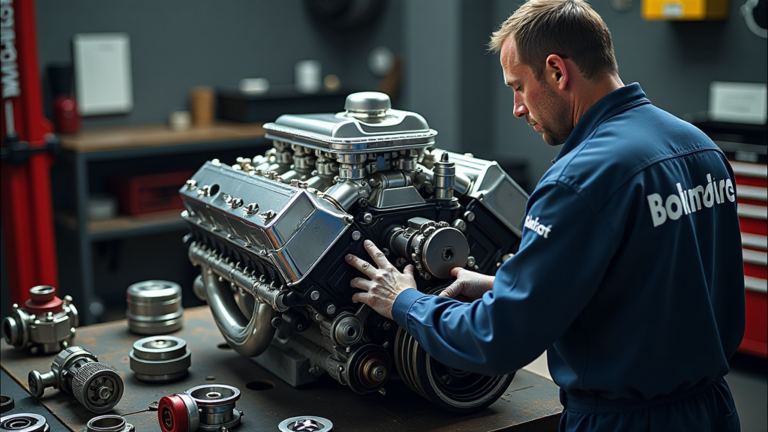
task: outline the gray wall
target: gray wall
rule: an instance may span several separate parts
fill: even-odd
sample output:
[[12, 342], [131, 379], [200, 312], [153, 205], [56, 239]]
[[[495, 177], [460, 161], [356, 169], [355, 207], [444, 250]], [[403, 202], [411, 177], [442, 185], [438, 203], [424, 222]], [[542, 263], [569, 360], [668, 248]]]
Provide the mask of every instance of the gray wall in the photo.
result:
[[[643, 21], [640, 15], [640, 1], [635, 1], [631, 11], [618, 13], [610, 7], [608, 1], [591, 1], [594, 8], [603, 18], [611, 30], [622, 80], [626, 83], [639, 82], [654, 104], [678, 116], [707, 110], [709, 83], [714, 80], [752, 82], [766, 82], [766, 40], [753, 35], [746, 27], [738, 9], [744, 0], [731, 0], [730, 5], [730, 16], [725, 22], [685, 22]], [[494, 122], [493, 130], [494, 156], [499, 157], [503, 155], [522, 158], [529, 162], [531, 175], [535, 182], [547, 169], [559, 149], [547, 146], [538, 134], [523, 121], [513, 117], [513, 93], [503, 85], [500, 67], [497, 62], [490, 76]], [[520, 0], [493, 0], [492, 28], [504, 21], [520, 4]]]
[[71, 39], [73, 34], [91, 32], [128, 32], [131, 39], [134, 111], [126, 115], [86, 118], [82, 125], [87, 126], [158, 123], [166, 121], [169, 111], [187, 108], [189, 91], [192, 86], [236, 87], [241, 77], [265, 77], [274, 85], [293, 84], [293, 65], [297, 60], [316, 59], [322, 63], [324, 74], [332, 73], [338, 75], [343, 85], [352, 89], [375, 89], [379, 79], [367, 70], [367, 55], [371, 49], [380, 45], [387, 46], [397, 54], [401, 53], [401, 0], [387, 0], [379, 20], [359, 30], [333, 30], [317, 24], [309, 15], [302, 0], [233, 0], [221, 1], [199, 0], [68, 0], [36, 0], [41, 68], [52, 61], [71, 61]]

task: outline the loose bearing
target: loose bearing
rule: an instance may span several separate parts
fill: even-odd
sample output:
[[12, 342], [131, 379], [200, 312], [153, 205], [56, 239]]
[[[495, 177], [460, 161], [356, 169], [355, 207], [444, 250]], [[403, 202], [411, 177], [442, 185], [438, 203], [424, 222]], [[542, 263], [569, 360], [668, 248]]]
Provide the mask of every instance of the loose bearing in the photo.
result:
[[117, 415], [105, 415], [96, 417], [88, 421], [85, 428], [79, 432], [134, 432], [135, 428], [132, 424], [128, 423], [125, 418]]
[[119, 374], [113, 369], [99, 362], [96, 356], [79, 346], [74, 346], [61, 351], [54, 360], [51, 367], [51, 371], [44, 373], [34, 370], [28, 374], [28, 381], [30, 393], [37, 398], [41, 397], [47, 387], [53, 387], [65, 392], [73, 394], [78, 401], [89, 410], [96, 413], [102, 413], [110, 410], [122, 399], [124, 384]]
[[15, 402], [13, 398], [9, 396], [1, 395], [0, 398], [0, 413], [4, 413], [9, 411], [13, 409], [15, 406]]
[[329, 432], [333, 430], [333, 423], [329, 420], [321, 417], [311, 416], [300, 416], [287, 419], [281, 422], [278, 427], [281, 432]]
[[161, 398], [158, 411], [158, 420], [163, 432], [193, 432], [199, 430], [209, 432], [217, 432], [230, 429], [240, 424], [243, 413], [235, 408], [236, 402], [240, 397], [240, 392], [236, 387], [220, 384], [196, 386], [182, 393]]
[[134, 372], [137, 379], [146, 382], [165, 382], [181, 378], [187, 375], [191, 362], [191, 353], [183, 339], [171, 336], [152, 336], [136, 341], [133, 345], [133, 349], [130, 353], [130, 367]]
[[127, 316], [130, 330], [134, 333], [144, 335], [157, 335], [170, 333], [181, 329], [183, 325], [183, 308], [181, 304], [182, 291], [180, 285], [171, 281], [149, 280], [130, 285], [127, 291]]
[[0, 432], [50, 432], [50, 425], [47, 424], [46, 418], [38, 414], [28, 413], [20, 413], [18, 414], [14, 414], [0, 418]]

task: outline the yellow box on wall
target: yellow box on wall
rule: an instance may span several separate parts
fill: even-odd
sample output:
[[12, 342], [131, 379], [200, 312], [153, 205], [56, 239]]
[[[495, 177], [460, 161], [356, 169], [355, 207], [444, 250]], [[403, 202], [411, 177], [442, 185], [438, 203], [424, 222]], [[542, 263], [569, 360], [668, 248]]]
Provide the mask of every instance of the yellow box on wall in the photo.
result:
[[723, 20], [727, 18], [728, 14], [728, 0], [642, 0], [642, 17], [646, 20], [685, 20], [689, 21], [704, 20]]

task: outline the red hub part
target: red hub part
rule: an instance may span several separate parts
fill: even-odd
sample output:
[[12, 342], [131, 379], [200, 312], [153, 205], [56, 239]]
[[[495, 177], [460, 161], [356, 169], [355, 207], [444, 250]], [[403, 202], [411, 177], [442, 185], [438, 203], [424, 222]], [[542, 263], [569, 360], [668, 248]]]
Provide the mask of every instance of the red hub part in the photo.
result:
[[177, 395], [162, 397], [159, 402], [158, 413], [158, 421], [163, 432], [188, 432], [188, 427], [187, 410], [183, 400]]
[[49, 312], [56, 313], [62, 311], [62, 307], [63, 301], [59, 298], [55, 296], [56, 290], [54, 287], [46, 285], [40, 285], [29, 289], [30, 297], [24, 304], [24, 309], [29, 313], [38, 316], [44, 315]]

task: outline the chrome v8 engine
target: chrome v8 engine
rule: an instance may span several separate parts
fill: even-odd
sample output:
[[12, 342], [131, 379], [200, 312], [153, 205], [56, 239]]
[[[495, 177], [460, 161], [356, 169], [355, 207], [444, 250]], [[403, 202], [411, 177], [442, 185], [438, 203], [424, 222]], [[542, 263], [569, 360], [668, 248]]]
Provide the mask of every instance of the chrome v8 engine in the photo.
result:
[[202, 271], [195, 283], [195, 293], [208, 302], [217, 326], [231, 347], [297, 387], [327, 374], [358, 393], [384, 392], [384, 385], [395, 370], [413, 390], [448, 410], [474, 413], [488, 406], [502, 395], [514, 375], [488, 376], [451, 369], [432, 359], [402, 327], [351, 301], [350, 280], [360, 274], [343, 259], [348, 252], [366, 258], [362, 240], [371, 238], [398, 268], [414, 264], [418, 290], [435, 294], [451, 282], [450, 270], [459, 266], [491, 275], [519, 246], [527, 194], [494, 162], [434, 149], [436, 132], [416, 113], [391, 109], [388, 95], [368, 92], [349, 95], [344, 111], [337, 114], [285, 115], [263, 126], [275, 146], [263, 155], [239, 158], [232, 166], [216, 160], [205, 163], [180, 191], [186, 210], [182, 215], [192, 231], [186, 238], [191, 262]]

